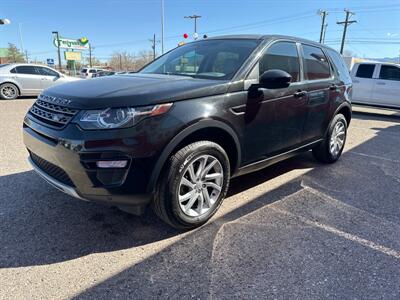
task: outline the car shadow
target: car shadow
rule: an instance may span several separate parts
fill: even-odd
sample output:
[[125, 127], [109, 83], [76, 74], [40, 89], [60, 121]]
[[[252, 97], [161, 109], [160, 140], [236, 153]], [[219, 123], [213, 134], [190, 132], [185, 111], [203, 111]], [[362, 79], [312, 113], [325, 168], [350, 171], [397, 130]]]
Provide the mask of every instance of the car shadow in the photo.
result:
[[[356, 298], [366, 296], [377, 297], [388, 292], [400, 293], [395, 276], [399, 275], [398, 262], [391, 256], [372, 245], [382, 243], [399, 250], [398, 232], [400, 225], [399, 197], [400, 161], [394, 157], [377, 157], [368, 153], [368, 149], [380, 147], [382, 153], [400, 143], [400, 125], [379, 129], [375, 137], [344, 153], [341, 159], [333, 165], [320, 165], [291, 181], [261, 195], [232, 211], [224, 214], [153, 255], [77, 295], [75, 299], [100, 298], [104, 299], [132, 297], [133, 293], [140, 298], [211, 298], [216, 297], [229, 298], [242, 297], [246, 291], [250, 297], [273, 295], [278, 297], [297, 298], [300, 294], [306, 298], [322, 298], [340, 293]], [[294, 168], [315, 165], [307, 153], [283, 164], [279, 164], [249, 176], [235, 179], [233, 185], [243, 185], [244, 189], [280, 174], [280, 170], [287, 171]], [[297, 215], [273, 214], [276, 209], [289, 208], [315, 219], [316, 230], [309, 226], [299, 228]], [[347, 232], [352, 232], [373, 241], [366, 244], [360, 237], [340, 233], [340, 230], [321, 224], [322, 220], [328, 221]], [[326, 278], [324, 282], [337, 282], [338, 285], [321, 285], [321, 278]], [[233, 187], [232, 196], [242, 189]], [[385, 284], [375, 281], [379, 276]], [[246, 253], [252, 254], [249, 259]]]
[[[0, 177], [0, 188], [2, 192], [0, 196], [0, 268], [5, 268], [43, 265], [66, 261], [94, 253], [107, 252], [136, 247], [162, 240], [183, 233], [170, 227], [158, 219], [150, 209], [141, 217], [128, 214], [116, 208], [100, 204], [81, 201], [66, 195], [53, 188], [32, 171], [28, 171]], [[228, 196], [232, 196], [294, 169], [314, 167], [316, 163], [310, 154], [304, 154], [299, 157], [284, 161], [269, 168], [231, 180]]]

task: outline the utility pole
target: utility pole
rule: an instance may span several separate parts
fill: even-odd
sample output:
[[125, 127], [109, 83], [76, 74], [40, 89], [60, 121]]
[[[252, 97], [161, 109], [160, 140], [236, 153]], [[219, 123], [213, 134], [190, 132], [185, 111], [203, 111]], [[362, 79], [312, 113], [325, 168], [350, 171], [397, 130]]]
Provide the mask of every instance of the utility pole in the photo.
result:
[[26, 61], [28, 64], [28, 52], [29, 51], [25, 50], [25, 55]]
[[154, 33], [153, 37], [154, 38], [149, 40], [152, 44], [151, 49], [152, 47], [153, 53], [153, 60], [155, 60], [156, 56], [156, 36]]
[[190, 19], [194, 19], [194, 39], [197, 39], [197, 19], [202, 17], [198, 15], [193, 14], [195, 15], [189, 16], [184, 16], [184, 18]]
[[161, 51], [163, 55], [164, 53], [164, 0], [161, 0]]
[[92, 67], [92, 50], [90, 42], [89, 44], [89, 65], [91, 69]]
[[325, 42], [326, 31], [327, 29], [328, 24], [325, 24], [324, 26], [324, 30], [322, 40], [323, 45]]
[[57, 42], [58, 58], [59, 71], [61, 72], [62, 67], [61, 64], [61, 59], [60, 46], [60, 42], [59, 33], [60, 32], [56, 31], [51, 32], [56, 35]]
[[119, 54], [119, 65], [120, 69], [119, 67], [120, 71], [122, 71], [122, 56], [123, 55]]
[[343, 54], [344, 49], [344, 45], [346, 36], [348, 24], [349, 25], [353, 23], [355, 23], [358, 21], [352, 20], [350, 22], [349, 18], [350, 16], [356, 14], [348, 10], [345, 10], [346, 14], [346, 16], [345, 21], [337, 22], [336, 23], [341, 25], [344, 24], [344, 28], [343, 33], [341, 45], [340, 54]]
[[323, 11], [319, 10], [318, 12], [322, 18], [322, 22], [321, 27], [319, 43], [322, 43], [324, 34], [324, 30], [326, 29], [325, 24], [325, 20], [328, 13], [326, 12], [328, 11]]

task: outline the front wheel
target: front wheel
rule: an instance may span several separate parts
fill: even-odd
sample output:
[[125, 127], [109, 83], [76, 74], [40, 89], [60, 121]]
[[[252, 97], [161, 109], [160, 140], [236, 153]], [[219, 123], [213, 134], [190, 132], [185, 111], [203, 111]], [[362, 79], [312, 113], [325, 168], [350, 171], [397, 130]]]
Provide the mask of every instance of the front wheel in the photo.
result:
[[155, 197], [153, 203], [153, 207], [155, 212], [160, 218], [173, 227], [180, 229], [191, 229], [202, 225], [208, 221], [215, 213], [222, 203], [228, 189], [230, 174], [230, 168], [228, 156], [221, 146], [211, 141], [200, 141], [191, 144], [181, 149], [170, 157], [168, 164], [159, 180]]
[[19, 93], [18, 89], [14, 84], [10, 83], [5, 83], [0, 85], [0, 99], [8, 100], [12, 100], [16, 99], [19, 95]]
[[320, 145], [313, 149], [313, 154], [316, 159], [321, 162], [326, 163], [333, 163], [337, 161], [340, 157], [343, 151], [345, 145], [347, 134], [347, 122], [345, 117], [341, 114], [337, 114], [333, 119], [331, 123], [328, 131], [324, 140]]

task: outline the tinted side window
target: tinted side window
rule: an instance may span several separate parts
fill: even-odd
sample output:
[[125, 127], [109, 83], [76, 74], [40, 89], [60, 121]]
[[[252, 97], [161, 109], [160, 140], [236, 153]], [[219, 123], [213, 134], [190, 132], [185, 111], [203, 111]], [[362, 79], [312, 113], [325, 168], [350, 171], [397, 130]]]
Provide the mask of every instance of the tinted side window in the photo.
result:
[[312, 46], [307, 45], [303, 45], [304, 66], [306, 77], [309, 80], [325, 79], [330, 77], [330, 68], [329, 63], [326, 57], [320, 48]]
[[355, 76], [361, 78], [372, 78], [375, 67], [375, 65], [373, 64], [360, 64], [358, 67], [357, 71]]
[[88, 71], [90, 72], [88, 73], [96, 73], [96, 70], [92, 69]]
[[270, 46], [263, 55], [259, 63], [259, 72], [261, 76], [265, 71], [273, 69], [278, 69], [288, 72], [292, 77], [292, 82], [300, 81], [299, 73], [300, 67], [298, 54], [296, 44], [292, 42], [277, 42]]
[[49, 76], [58, 76], [58, 73], [50, 69], [43, 67], [36, 67], [38, 72], [39, 72], [40, 75]]
[[17, 73], [22, 74], [38, 75], [38, 73], [36, 71], [35, 67], [31, 66], [18, 66], [17, 68], [16, 66], [17, 72]]
[[379, 78], [382, 79], [387, 80], [391, 80], [400, 81], [400, 68], [393, 66], [382, 65], [381, 68]]
[[338, 74], [340, 79], [341, 80], [346, 84], [351, 83], [351, 78], [348, 67], [339, 53], [335, 51], [330, 49], [326, 49], [326, 51], [331, 59]]

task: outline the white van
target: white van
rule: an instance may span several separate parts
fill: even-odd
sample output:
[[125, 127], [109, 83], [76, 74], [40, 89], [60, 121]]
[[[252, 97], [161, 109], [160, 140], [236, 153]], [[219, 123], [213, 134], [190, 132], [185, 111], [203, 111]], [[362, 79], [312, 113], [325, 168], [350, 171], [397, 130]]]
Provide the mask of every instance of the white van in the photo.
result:
[[353, 83], [353, 90], [352, 103], [396, 108], [400, 108], [400, 65], [398, 64], [383, 63], [377, 62], [362, 62], [354, 64], [354, 65], [351, 71], [351, 75]]
[[81, 71], [81, 78], [86, 78], [88, 79], [93, 77], [93, 74], [95, 74], [101, 71], [103, 71], [102, 69], [92, 68], [82, 68]]

